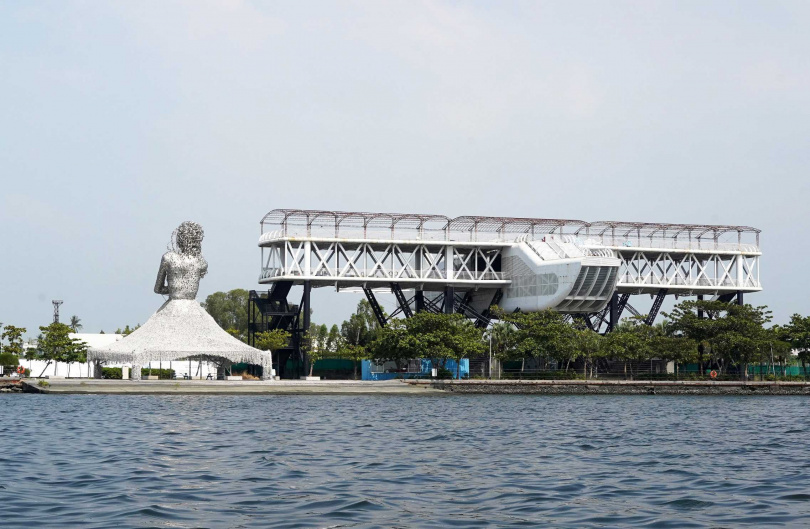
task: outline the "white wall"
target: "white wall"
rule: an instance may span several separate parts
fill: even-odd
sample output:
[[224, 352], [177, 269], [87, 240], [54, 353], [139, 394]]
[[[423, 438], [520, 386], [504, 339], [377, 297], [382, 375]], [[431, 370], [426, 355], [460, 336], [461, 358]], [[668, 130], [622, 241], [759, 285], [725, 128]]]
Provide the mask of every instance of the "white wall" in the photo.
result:
[[[43, 376], [57, 376], [66, 377], [68, 374], [68, 363], [58, 362], [52, 362], [46, 369], [47, 361], [43, 360], [32, 360], [20, 359], [20, 365], [31, 370], [31, 377], [39, 377], [41, 372]], [[70, 377], [88, 378], [92, 378], [92, 367], [85, 363], [70, 363]]]
[[[52, 362], [46, 369], [47, 361], [41, 360], [29, 360], [21, 359], [20, 364], [25, 368], [30, 369], [32, 377], [46, 376], [51, 377], [55, 376], [68, 377], [68, 364], [61, 362]], [[160, 362], [156, 361], [142, 367], [146, 368], [150, 367], [156, 370], [160, 368], [167, 369], [174, 369], [176, 374], [180, 379], [185, 374], [190, 373], [196, 379], [200, 377], [200, 362], [192, 360], [189, 367], [189, 361]], [[70, 363], [69, 378], [93, 378], [93, 369], [91, 364], [83, 363]], [[205, 379], [209, 373], [216, 379], [216, 368], [214, 364], [202, 361], [202, 378]], [[131, 366], [131, 364], [119, 364], [107, 363], [102, 367], [114, 367]]]

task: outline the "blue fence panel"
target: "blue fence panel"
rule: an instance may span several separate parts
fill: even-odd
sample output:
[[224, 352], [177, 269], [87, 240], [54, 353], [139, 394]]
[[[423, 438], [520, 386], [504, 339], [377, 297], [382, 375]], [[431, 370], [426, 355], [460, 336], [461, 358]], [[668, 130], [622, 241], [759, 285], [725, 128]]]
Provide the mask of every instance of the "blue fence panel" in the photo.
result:
[[[372, 373], [371, 368], [372, 362], [368, 360], [363, 360], [361, 366], [362, 376], [362, 380], [390, 380], [400, 378], [421, 378], [430, 377], [432, 368], [432, 362], [428, 359], [421, 359], [420, 373], [405, 373], [401, 372], [381, 373]], [[460, 374], [461, 378], [465, 378], [469, 377], [469, 359], [462, 359], [460, 366]], [[453, 378], [456, 378], [457, 363], [453, 360], [448, 360], [445, 364], [445, 368], [451, 372]]]

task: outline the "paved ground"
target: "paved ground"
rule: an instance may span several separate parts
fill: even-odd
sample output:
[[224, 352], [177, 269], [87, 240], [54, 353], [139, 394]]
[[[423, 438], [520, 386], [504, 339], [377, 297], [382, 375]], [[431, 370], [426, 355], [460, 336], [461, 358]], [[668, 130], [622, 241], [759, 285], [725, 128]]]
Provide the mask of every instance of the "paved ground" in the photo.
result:
[[443, 391], [427, 386], [416, 386], [397, 381], [374, 382], [366, 381], [214, 381], [198, 380], [171, 380], [147, 381], [68, 379], [47, 380], [47, 386], [39, 386], [38, 381], [32, 380], [26, 382], [28, 391], [34, 391], [52, 394], [226, 394], [233, 395], [286, 394], [302, 395], [307, 394], [334, 395], [356, 394], [363, 395], [414, 395], [447, 394]]

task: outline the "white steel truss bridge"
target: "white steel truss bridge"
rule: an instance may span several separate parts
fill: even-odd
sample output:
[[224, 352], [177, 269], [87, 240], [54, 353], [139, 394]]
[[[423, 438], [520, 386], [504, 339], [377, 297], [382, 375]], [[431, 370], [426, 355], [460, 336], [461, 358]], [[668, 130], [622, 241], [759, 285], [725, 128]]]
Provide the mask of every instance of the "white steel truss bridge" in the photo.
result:
[[744, 294], [760, 291], [760, 230], [745, 226], [674, 224], [468, 216], [452, 218], [436, 215], [276, 209], [262, 217], [259, 243], [261, 250], [260, 284], [271, 285], [270, 297], [277, 286], [286, 293], [291, 285], [303, 285], [306, 306], [311, 288], [329, 286], [339, 289], [363, 289], [384, 324], [385, 317], [374, 298], [374, 291], [393, 291], [400, 305], [397, 311], [407, 316], [418, 310], [459, 311], [487, 324], [489, 307], [496, 303], [506, 310], [534, 311], [549, 308], [583, 319], [596, 329], [605, 322], [610, 330], [626, 307], [633, 311], [627, 300], [631, 294], [650, 294], [655, 298], [647, 319], [651, 324], [666, 295], [695, 296], [742, 301]]

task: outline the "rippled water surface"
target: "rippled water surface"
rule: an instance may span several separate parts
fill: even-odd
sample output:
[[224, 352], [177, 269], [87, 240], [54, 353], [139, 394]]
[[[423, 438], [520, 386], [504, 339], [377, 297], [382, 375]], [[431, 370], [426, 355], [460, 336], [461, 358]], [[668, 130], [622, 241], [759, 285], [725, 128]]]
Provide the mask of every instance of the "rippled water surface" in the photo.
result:
[[472, 396], [407, 397], [268, 396], [264, 397], [3, 395], [4, 422], [0, 435], [2, 527], [538, 527], [757, 527], [810, 525], [810, 473], [808, 401], [802, 397]]

